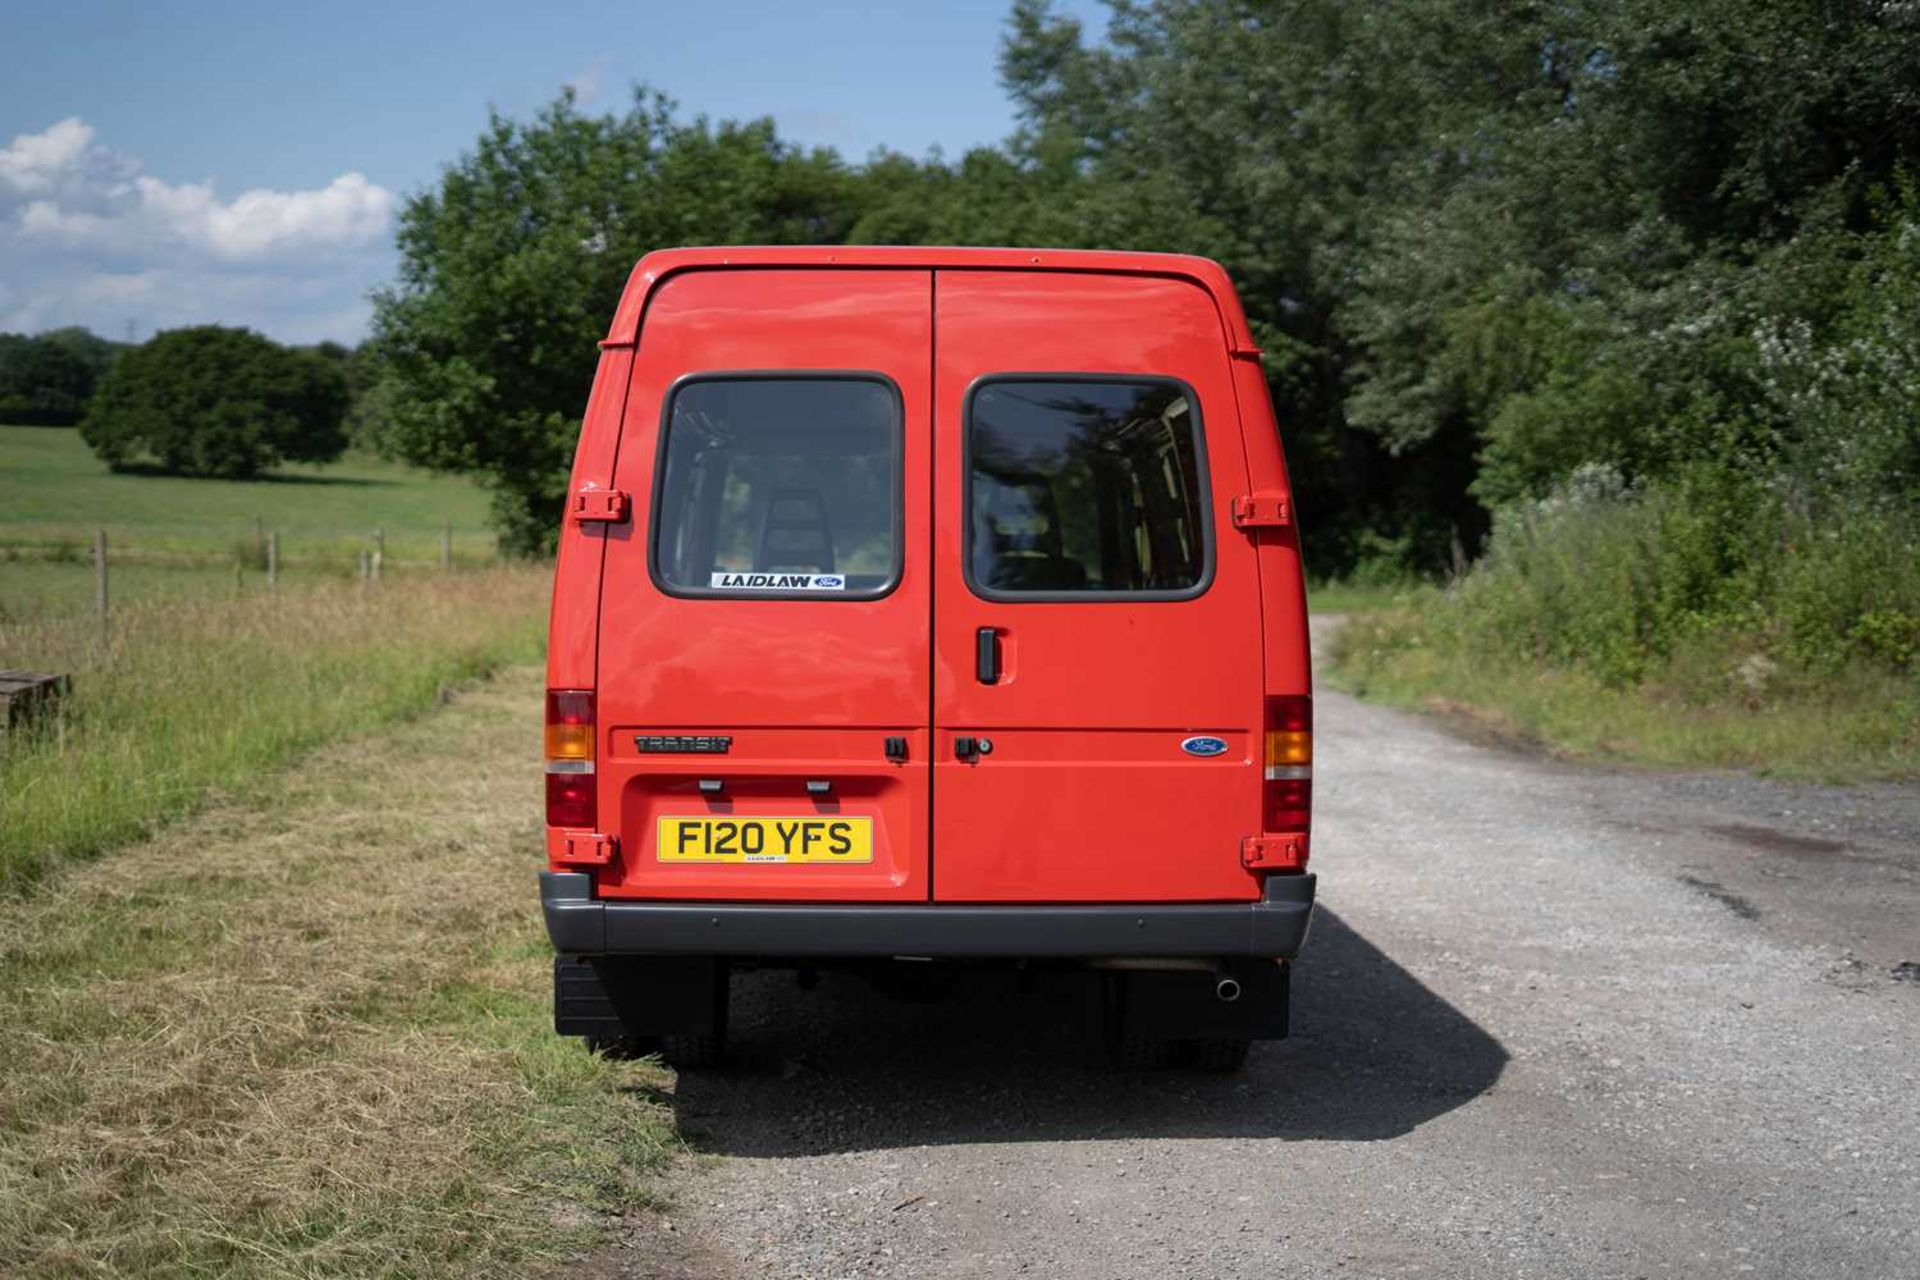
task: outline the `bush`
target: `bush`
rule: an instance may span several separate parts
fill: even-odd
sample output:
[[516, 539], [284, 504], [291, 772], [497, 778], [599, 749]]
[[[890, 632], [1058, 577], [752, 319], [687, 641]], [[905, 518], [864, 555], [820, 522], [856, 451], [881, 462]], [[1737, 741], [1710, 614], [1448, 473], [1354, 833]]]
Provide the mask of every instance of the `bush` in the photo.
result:
[[1487, 555], [1462, 582], [1434, 620], [1455, 644], [1495, 656], [1587, 672], [1606, 686], [1625, 687], [1656, 677], [1678, 655], [1696, 646], [1759, 655], [1810, 673], [1831, 673], [1855, 662], [1898, 673], [1914, 670], [1920, 657], [1920, 536], [1911, 517], [1863, 505], [1812, 514], [1775, 489], [1726, 471], [1698, 468], [1668, 486], [1631, 490], [1610, 468], [1586, 467], [1546, 499], [1502, 510]]
[[1587, 467], [1544, 499], [1502, 509], [1486, 556], [1448, 591], [1427, 587], [1352, 620], [1335, 642], [1338, 677], [1361, 693], [1439, 709], [1504, 737], [1529, 736], [1578, 751], [1665, 764], [1755, 767], [1829, 778], [1912, 776], [1920, 767], [1920, 525], [1912, 511], [1888, 511], [1869, 502], [1809, 508], [1790, 489], [1701, 468], [1670, 485], [1631, 488], [1610, 468]]
[[248, 330], [206, 326], [168, 331], [121, 355], [103, 380], [80, 426], [84, 440], [115, 470], [150, 457], [164, 470], [188, 475], [245, 478], [287, 461], [327, 462], [338, 458], [348, 444], [343, 424], [348, 398], [347, 382], [338, 362], [313, 353], [286, 348]]

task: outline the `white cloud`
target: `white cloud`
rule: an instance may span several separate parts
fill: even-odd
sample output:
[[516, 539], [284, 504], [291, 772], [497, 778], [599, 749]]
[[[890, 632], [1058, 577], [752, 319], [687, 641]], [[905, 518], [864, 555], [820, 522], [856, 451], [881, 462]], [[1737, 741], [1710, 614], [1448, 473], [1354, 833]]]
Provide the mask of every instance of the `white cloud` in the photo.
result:
[[174, 183], [142, 172], [141, 162], [97, 142], [93, 128], [74, 116], [35, 134], [18, 135], [0, 151], [0, 273], [16, 286], [0, 316], [0, 330], [19, 330], [78, 322], [118, 336], [130, 321], [142, 332], [175, 324], [216, 322], [250, 325], [292, 340], [358, 337], [367, 319], [366, 289], [390, 273], [395, 195], [356, 172], [346, 172], [321, 187], [289, 191], [255, 188], [223, 201], [210, 181]]
[[58, 122], [42, 133], [17, 135], [0, 153], [0, 181], [18, 192], [35, 193], [50, 190], [65, 173], [75, 167], [91, 146], [95, 131], [76, 116]]
[[[118, 176], [135, 165], [92, 143], [93, 129], [71, 118], [38, 135], [20, 135], [0, 156], [0, 175], [18, 192], [37, 194], [64, 187], [64, 193], [28, 201], [16, 216], [19, 234], [79, 247], [125, 250], [161, 244], [187, 247], [227, 259], [253, 258], [293, 249], [357, 246], [384, 238], [391, 224], [394, 196], [355, 171], [342, 175], [323, 188], [286, 192], [254, 188], [222, 203], [209, 183], [172, 184], [148, 175]], [[112, 176], [105, 182], [70, 181], [87, 168]]]
[[287, 193], [259, 190], [251, 191], [212, 215], [212, 231], [228, 251], [249, 252], [269, 243], [361, 245], [386, 238], [394, 215], [395, 196], [358, 173], [349, 171], [319, 190]]

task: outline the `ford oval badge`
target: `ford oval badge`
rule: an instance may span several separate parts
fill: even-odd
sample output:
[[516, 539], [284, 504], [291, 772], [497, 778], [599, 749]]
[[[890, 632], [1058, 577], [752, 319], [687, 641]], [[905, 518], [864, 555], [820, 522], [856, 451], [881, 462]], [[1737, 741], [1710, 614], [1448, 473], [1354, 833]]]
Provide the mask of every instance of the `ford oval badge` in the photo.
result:
[[1181, 749], [1191, 755], [1202, 757], [1213, 757], [1225, 753], [1229, 748], [1228, 743], [1220, 738], [1212, 736], [1195, 736], [1185, 739], [1181, 744]]

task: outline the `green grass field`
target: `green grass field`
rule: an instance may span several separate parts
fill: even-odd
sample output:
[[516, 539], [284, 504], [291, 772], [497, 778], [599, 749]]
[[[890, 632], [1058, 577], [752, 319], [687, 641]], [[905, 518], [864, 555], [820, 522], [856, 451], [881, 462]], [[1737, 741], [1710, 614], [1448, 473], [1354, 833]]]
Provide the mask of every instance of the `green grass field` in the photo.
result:
[[98, 461], [73, 429], [0, 425], [0, 548], [69, 555], [84, 561], [96, 529], [105, 528], [114, 547], [153, 554], [227, 555], [254, 545], [255, 519], [281, 535], [283, 555], [293, 559], [327, 557], [345, 562], [368, 546], [373, 529], [385, 529], [388, 560], [437, 562], [444, 525], [452, 522], [456, 556], [467, 561], [492, 558], [496, 540], [486, 524], [487, 496], [465, 479], [434, 475], [370, 457], [353, 456], [329, 466], [289, 466], [268, 477], [250, 481], [211, 480], [142, 473], [114, 473]]
[[[537, 654], [547, 572], [543, 566], [499, 566], [485, 518], [486, 496], [470, 483], [364, 458], [245, 483], [108, 471], [71, 429], [0, 427], [0, 665], [68, 674], [74, 689], [58, 734], [0, 739], [0, 882], [29, 880], [52, 861], [102, 852], [198, 806], [211, 791], [238, 792], [309, 748], [432, 705], [441, 688]], [[95, 617], [91, 541], [95, 528], [106, 528], [110, 551], [108, 626]], [[280, 535], [282, 567], [278, 594], [271, 594], [254, 539], [254, 517]], [[385, 529], [386, 565], [379, 583], [356, 584], [357, 562], [376, 528]], [[439, 570], [442, 529], [455, 527], [454, 573]]]
[[260, 534], [274, 530], [280, 537], [281, 585], [290, 590], [354, 578], [361, 552], [372, 549], [374, 530], [383, 530], [387, 574], [438, 570], [445, 529], [451, 525], [455, 566], [474, 567], [496, 559], [496, 540], [486, 524], [487, 496], [466, 479], [435, 475], [370, 457], [352, 457], [327, 467], [299, 466], [253, 481], [212, 480], [107, 470], [71, 429], [0, 426], [0, 624], [88, 611], [96, 599], [91, 550], [96, 530], [108, 533], [112, 607], [153, 601], [234, 598], [268, 588]]

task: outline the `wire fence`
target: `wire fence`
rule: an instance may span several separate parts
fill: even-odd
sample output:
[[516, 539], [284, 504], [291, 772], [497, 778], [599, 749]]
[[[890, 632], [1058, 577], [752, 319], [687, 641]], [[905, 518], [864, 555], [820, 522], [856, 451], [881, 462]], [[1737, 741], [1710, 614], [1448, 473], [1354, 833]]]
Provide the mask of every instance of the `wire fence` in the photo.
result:
[[414, 528], [395, 541], [402, 554], [390, 551], [388, 529], [376, 527], [361, 535], [302, 533], [289, 535], [256, 519], [250, 532], [225, 547], [183, 547], [173, 539], [156, 546], [131, 535], [96, 527], [87, 543], [68, 537], [12, 542], [0, 549], [0, 622], [90, 610], [106, 629], [116, 608], [131, 600], [203, 597], [226, 590], [278, 592], [297, 583], [351, 579], [372, 590], [395, 574], [452, 573], [487, 567], [501, 560], [495, 540], [445, 523], [435, 536]]

